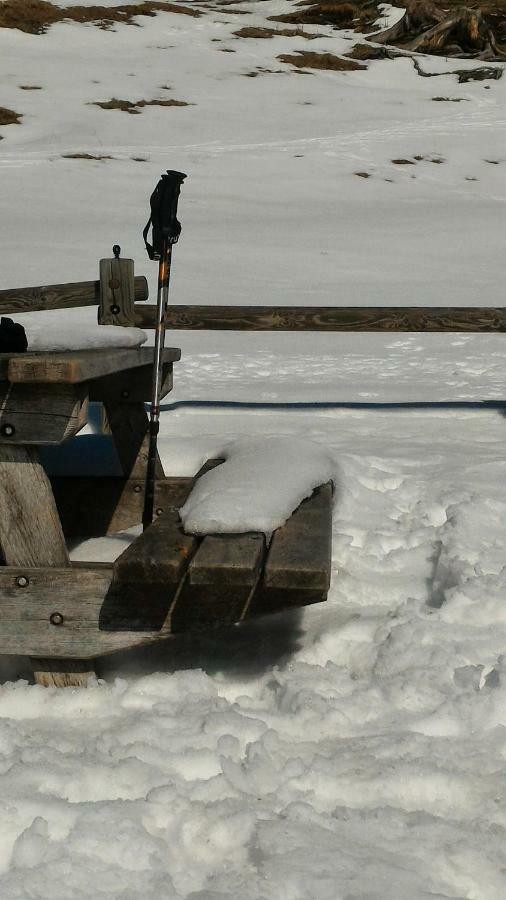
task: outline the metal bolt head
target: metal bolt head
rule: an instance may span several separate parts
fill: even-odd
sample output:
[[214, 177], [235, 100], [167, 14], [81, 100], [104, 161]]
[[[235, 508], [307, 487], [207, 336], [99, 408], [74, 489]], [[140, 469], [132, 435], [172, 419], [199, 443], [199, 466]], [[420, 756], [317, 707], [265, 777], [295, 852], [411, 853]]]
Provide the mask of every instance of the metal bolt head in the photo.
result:
[[16, 579], [16, 583], [18, 587], [22, 587], [23, 588], [29, 585], [29, 579], [25, 576], [18, 576]]
[[133, 489], [135, 493], [140, 493], [142, 489], [141, 486], [141, 485], [136, 484]]
[[14, 435], [15, 433], [15, 428], [12, 424], [8, 423], [4, 423], [1, 427], [1, 432], [3, 436], [9, 437]]
[[156, 515], [159, 516], [164, 512], [163, 508], [160, 507], [156, 509]]
[[50, 623], [55, 626], [60, 626], [62, 625], [64, 621], [64, 616], [57, 612], [55, 612], [50, 615]]
[[121, 397], [124, 399], [128, 399], [130, 395], [130, 391], [128, 390], [123, 390], [121, 393]]
[[116, 304], [112, 304], [110, 307], [110, 312], [114, 315], [116, 315], [120, 313], [120, 307]]

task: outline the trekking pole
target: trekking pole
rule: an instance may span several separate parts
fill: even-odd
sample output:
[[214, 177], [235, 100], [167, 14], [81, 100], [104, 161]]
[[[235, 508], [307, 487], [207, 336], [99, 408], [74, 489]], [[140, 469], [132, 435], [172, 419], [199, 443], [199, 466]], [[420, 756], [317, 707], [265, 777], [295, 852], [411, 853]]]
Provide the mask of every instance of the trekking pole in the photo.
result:
[[[160, 397], [163, 369], [163, 353], [165, 337], [165, 316], [168, 306], [169, 288], [173, 245], [177, 242], [181, 231], [181, 226], [177, 218], [177, 207], [181, 184], [187, 175], [169, 169], [161, 178], [150, 198], [151, 214], [143, 234], [149, 258], [159, 261], [157, 299], [157, 309], [151, 403], [149, 425], [149, 444], [144, 503], [142, 522], [144, 531], [152, 522], [153, 516], [157, 454], [157, 441], [159, 429], [160, 407]], [[148, 243], [147, 237], [150, 226], [152, 226], [152, 244]]]

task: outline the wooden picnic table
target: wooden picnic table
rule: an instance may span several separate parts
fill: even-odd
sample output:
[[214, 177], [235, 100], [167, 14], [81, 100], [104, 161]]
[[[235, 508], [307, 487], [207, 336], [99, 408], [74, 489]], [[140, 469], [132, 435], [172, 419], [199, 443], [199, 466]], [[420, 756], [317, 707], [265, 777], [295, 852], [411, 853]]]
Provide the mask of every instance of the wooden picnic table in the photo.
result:
[[[326, 600], [330, 577], [332, 484], [321, 485], [274, 534], [269, 544], [262, 533], [210, 535], [201, 538], [184, 532], [178, 512], [199, 476], [224, 460], [209, 460], [194, 478], [165, 476], [161, 461], [157, 460], [154, 522], [121, 553], [114, 563], [78, 563], [70, 561], [67, 543], [71, 538], [109, 535], [141, 523], [146, 471], [148, 418], [144, 407], [151, 390], [153, 352], [152, 348], [88, 350], [63, 353], [0, 354], [0, 543], [4, 565], [0, 565], [0, 653], [30, 656], [38, 684], [82, 686], [94, 672], [94, 659], [104, 654], [165, 639], [173, 634], [235, 624], [248, 618]], [[40, 447], [65, 443], [87, 424], [89, 400], [103, 403], [122, 476], [71, 474], [50, 478], [41, 461]], [[162, 398], [171, 390], [173, 363], [181, 358], [179, 349], [164, 350]]]

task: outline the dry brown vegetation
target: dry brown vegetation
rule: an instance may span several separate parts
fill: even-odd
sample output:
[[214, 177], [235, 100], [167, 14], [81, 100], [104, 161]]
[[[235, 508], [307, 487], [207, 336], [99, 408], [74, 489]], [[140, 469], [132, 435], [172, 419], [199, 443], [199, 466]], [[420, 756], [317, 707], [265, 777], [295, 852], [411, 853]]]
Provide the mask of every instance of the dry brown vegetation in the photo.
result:
[[106, 110], [117, 109], [133, 114], [139, 114], [141, 109], [148, 106], [171, 107], [185, 107], [193, 104], [172, 99], [166, 100], [141, 100], [136, 102], [115, 98], [108, 101], [96, 101], [91, 104]]
[[506, 60], [506, 49], [501, 45], [506, 37], [506, 0], [493, 0], [485, 6], [477, 3], [468, 7], [453, 1], [439, 8], [432, 0], [403, 0], [402, 4], [406, 9], [404, 16], [392, 26], [381, 32], [375, 34], [370, 38], [376, 43], [394, 44], [409, 51], [456, 57], [470, 57], [493, 61]]
[[359, 43], [353, 46], [350, 52], [344, 54], [346, 57], [360, 61], [367, 61], [383, 59], [394, 59], [404, 54], [398, 51], [392, 50], [386, 47], [374, 47], [368, 44]]
[[16, 29], [33, 34], [43, 34], [51, 24], [65, 20], [93, 24], [106, 29], [116, 22], [135, 24], [133, 20], [135, 16], [154, 16], [160, 11], [177, 13], [197, 17], [202, 14], [199, 10], [181, 6], [176, 4], [159, 0], [148, 0], [132, 5], [122, 5], [107, 7], [98, 5], [87, 7], [78, 5], [65, 8], [61, 8], [46, 0], [4, 0], [0, 5], [0, 27]]
[[110, 160], [115, 158], [109, 155], [96, 155], [80, 152], [82, 153], [63, 154], [61, 158], [70, 159], [74, 159], [97, 160]]
[[266, 39], [277, 36], [298, 37], [302, 37], [309, 40], [319, 37], [319, 34], [309, 33], [300, 28], [294, 29], [275, 29], [264, 27], [246, 26], [232, 33], [236, 36], [242, 38], [255, 39], [253, 38]]
[[291, 13], [268, 17], [272, 21], [285, 22], [291, 24], [304, 25], [309, 24], [330, 25], [338, 28], [351, 27], [370, 28], [379, 15], [378, 6], [378, 0], [370, 0], [370, 2], [360, 3], [342, 2], [342, 0], [325, 0], [325, 2], [313, 2], [309, 2], [296, 5], [301, 7]]
[[7, 108], [0, 107], [0, 126], [12, 124], [19, 124], [21, 115]]
[[280, 61], [290, 64], [299, 69], [304, 68], [318, 69], [338, 71], [351, 71], [355, 70], [366, 69], [367, 67], [353, 60], [342, 58], [329, 53], [316, 53], [308, 51], [299, 51], [295, 54], [282, 54], [277, 57]]

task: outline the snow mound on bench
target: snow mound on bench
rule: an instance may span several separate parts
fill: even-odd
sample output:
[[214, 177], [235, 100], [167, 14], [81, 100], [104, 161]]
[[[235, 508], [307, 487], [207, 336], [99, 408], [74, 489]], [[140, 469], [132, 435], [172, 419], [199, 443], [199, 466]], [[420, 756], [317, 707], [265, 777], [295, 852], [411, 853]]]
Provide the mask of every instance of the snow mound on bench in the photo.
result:
[[251, 531], [263, 532], [268, 535], [283, 525], [295, 509], [318, 485], [334, 479], [336, 471], [336, 461], [327, 449], [313, 442], [286, 436], [239, 439], [227, 448], [225, 462], [200, 478], [180, 512], [185, 531], [195, 534], [240, 533]]
[[140, 329], [133, 327], [121, 327], [110, 325], [100, 325], [93, 323], [74, 322], [70, 321], [65, 322], [64, 317], [60, 316], [57, 322], [51, 323], [45, 316], [43, 321], [37, 322], [35, 316], [16, 317], [25, 327], [28, 343], [28, 352], [39, 352], [43, 351], [60, 352], [92, 349], [123, 348], [136, 348], [145, 343], [147, 339], [146, 333]]

